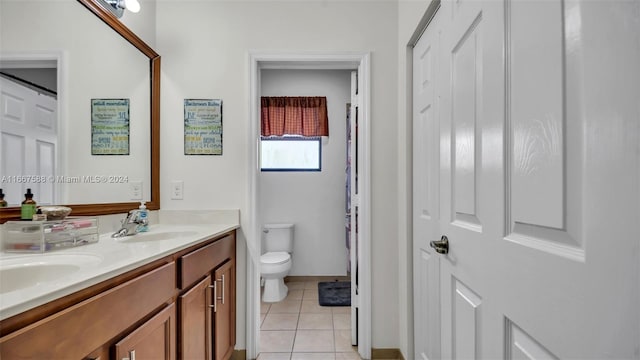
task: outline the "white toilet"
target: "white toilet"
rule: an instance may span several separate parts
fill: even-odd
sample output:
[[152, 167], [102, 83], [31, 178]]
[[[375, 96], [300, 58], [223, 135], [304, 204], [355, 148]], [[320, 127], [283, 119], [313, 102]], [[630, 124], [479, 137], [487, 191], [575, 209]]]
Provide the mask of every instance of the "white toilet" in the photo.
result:
[[292, 266], [292, 260], [291, 255], [293, 248], [293, 224], [265, 224], [263, 228], [263, 253], [260, 258], [260, 268], [261, 276], [264, 281], [264, 288], [262, 298], [262, 302], [278, 302], [284, 299], [287, 295], [288, 289], [284, 282], [284, 278], [289, 272]]

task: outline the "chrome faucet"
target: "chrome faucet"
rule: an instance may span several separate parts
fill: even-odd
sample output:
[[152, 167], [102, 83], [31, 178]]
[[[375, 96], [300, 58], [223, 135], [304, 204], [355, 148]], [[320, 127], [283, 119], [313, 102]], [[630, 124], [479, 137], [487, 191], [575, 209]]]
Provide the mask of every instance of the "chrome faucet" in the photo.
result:
[[130, 210], [126, 218], [122, 220], [122, 228], [110, 236], [113, 238], [128, 236], [137, 234], [139, 226], [148, 225], [148, 219], [140, 217], [141, 210], [137, 209]]

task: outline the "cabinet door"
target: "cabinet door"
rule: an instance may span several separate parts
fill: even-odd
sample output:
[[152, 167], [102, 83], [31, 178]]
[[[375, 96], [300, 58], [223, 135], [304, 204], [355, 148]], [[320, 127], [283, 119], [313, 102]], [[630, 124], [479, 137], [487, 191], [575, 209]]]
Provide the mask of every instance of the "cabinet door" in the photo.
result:
[[226, 262], [215, 270], [214, 274], [215, 278], [216, 295], [214, 311], [214, 338], [215, 360], [225, 360], [230, 358], [233, 353], [235, 342], [235, 261], [232, 259]]
[[191, 360], [211, 359], [212, 319], [212, 314], [211, 309], [212, 299], [210, 286], [211, 284], [211, 275], [207, 277], [195, 285], [185, 293], [179, 297], [179, 309], [181, 317], [180, 324], [179, 347], [180, 359]]
[[122, 340], [115, 344], [115, 360], [175, 360], [175, 345], [176, 339], [175, 320], [176, 318], [174, 302], [135, 330]]

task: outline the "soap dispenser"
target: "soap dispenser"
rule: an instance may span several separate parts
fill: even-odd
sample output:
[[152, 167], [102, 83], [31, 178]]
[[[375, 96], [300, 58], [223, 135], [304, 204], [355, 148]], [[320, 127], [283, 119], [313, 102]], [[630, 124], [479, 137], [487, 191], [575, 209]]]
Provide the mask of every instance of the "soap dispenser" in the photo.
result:
[[5, 194], [3, 192], [1, 188], [0, 189], [0, 208], [9, 206], [6, 200], [4, 200]]
[[32, 220], [33, 216], [36, 212], [36, 203], [33, 199], [34, 194], [32, 193], [30, 187], [25, 194], [25, 199], [21, 205], [21, 220]]
[[139, 219], [141, 222], [137, 229], [138, 232], [147, 232], [148, 230], [148, 211], [147, 209], [144, 201], [143, 200], [140, 204], [139, 209]]

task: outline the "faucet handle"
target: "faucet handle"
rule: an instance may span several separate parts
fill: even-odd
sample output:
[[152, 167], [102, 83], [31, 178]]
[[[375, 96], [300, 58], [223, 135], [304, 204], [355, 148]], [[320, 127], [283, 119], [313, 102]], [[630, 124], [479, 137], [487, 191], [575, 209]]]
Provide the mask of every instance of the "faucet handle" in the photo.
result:
[[137, 221], [138, 217], [138, 210], [136, 209], [132, 210], [131, 209], [125, 219], [122, 220], [123, 225], [125, 224], [129, 224], [134, 222]]

